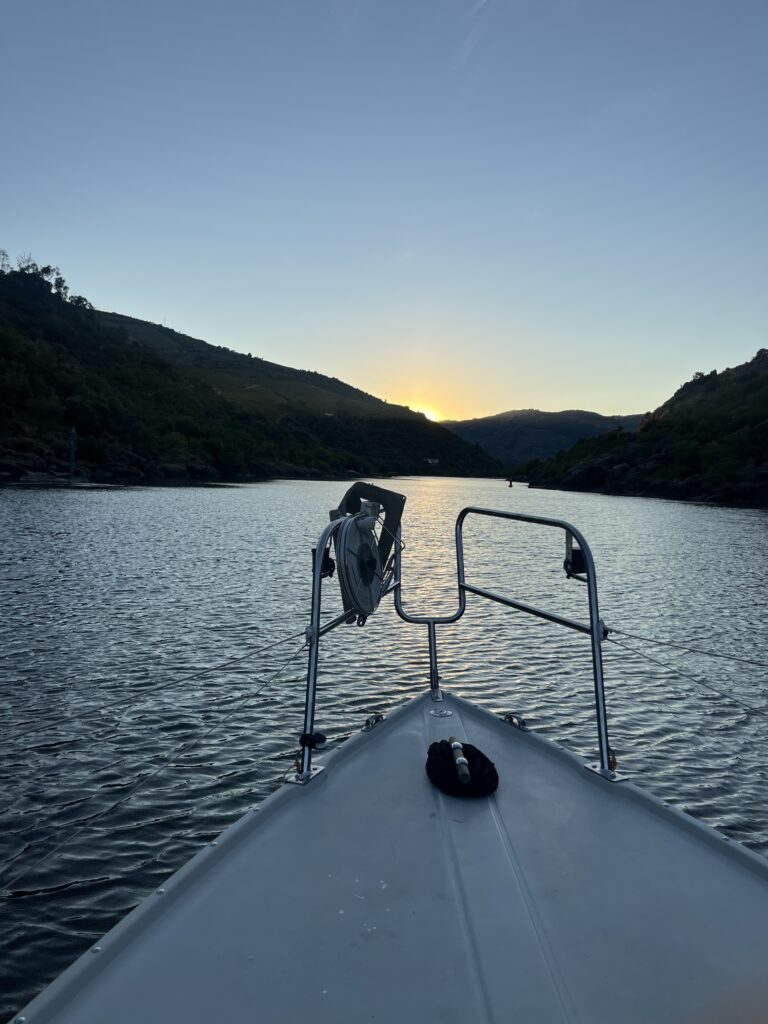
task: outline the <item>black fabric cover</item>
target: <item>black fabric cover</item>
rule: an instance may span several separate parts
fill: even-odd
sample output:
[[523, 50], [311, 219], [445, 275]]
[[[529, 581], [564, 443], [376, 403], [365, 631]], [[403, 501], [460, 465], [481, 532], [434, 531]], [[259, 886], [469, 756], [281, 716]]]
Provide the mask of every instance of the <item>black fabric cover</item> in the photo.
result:
[[[398, 493], [367, 483], [359, 481], [350, 487], [344, 496], [337, 510], [338, 515], [355, 514], [361, 511], [361, 500], [377, 501], [382, 507], [384, 514], [384, 522], [378, 541], [379, 553], [382, 567], [386, 567], [401, 518], [406, 498]], [[330, 518], [335, 518], [334, 512]]]
[[493, 793], [498, 787], [498, 775], [494, 765], [483, 753], [474, 746], [465, 742], [461, 743], [467, 760], [470, 773], [470, 781], [465, 784], [459, 780], [451, 746], [447, 740], [431, 743], [426, 763], [426, 772], [432, 783], [444, 792], [450, 795], [468, 797], [479, 797]]

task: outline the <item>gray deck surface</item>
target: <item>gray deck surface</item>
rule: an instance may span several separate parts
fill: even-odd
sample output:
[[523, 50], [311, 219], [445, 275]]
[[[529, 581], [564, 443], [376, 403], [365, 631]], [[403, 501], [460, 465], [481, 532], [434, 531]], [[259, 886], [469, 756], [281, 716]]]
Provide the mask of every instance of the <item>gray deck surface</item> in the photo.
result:
[[[305, 787], [285, 786], [257, 811], [247, 815], [147, 900], [23, 1012], [28, 1023], [51, 1021], [85, 1024], [232, 1022], [495, 1022], [579, 1021], [583, 1024], [682, 1024], [768, 1020], [768, 870], [761, 860], [625, 782], [608, 783], [552, 744], [451, 696], [437, 706], [426, 695], [411, 702], [371, 732], [354, 737], [328, 759], [328, 769]], [[429, 742], [454, 733], [481, 748], [497, 765], [501, 783], [495, 797], [473, 800], [445, 797], [431, 785], [423, 769]], [[454, 712], [448, 719], [429, 715], [440, 705]]]

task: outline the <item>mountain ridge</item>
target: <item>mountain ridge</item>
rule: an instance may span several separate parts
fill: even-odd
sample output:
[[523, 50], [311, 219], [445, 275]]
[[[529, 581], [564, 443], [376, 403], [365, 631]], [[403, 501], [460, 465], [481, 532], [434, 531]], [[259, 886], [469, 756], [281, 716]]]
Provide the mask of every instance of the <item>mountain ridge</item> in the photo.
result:
[[619, 428], [627, 430], [637, 429], [643, 417], [639, 414], [608, 416], [585, 410], [573, 409], [556, 412], [548, 412], [535, 409], [505, 411], [489, 416], [460, 421], [443, 421], [443, 424], [469, 443], [475, 443], [510, 468], [535, 459], [545, 459], [571, 447], [580, 439], [594, 436]]
[[619, 431], [578, 442], [572, 449], [553, 458], [521, 466], [518, 473], [533, 486], [604, 493], [668, 498], [753, 507], [768, 507], [768, 349], [762, 348], [747, 362], [721, 371], [697, 372], [664, 403], [644, 417], [636, 432]]
[[69, 439], [76, 431], [78, 475], [97, 482], [232, 481], [276, 477], [430, 475], [501, 476], [503, 466], [419, 413], [387, 403], [325, 374], [290, 368], [231, 351], [132, 317], [94, 310], [83, 297], [70, 298], [58, 268], [40, 268], [29, 259], [19, 270], [0, 267], [0, 481], [33, 480], [35, 475], [63, 481], [69, 470]]
[[[269, 415], [281, 407], [303, 402], [307, 405], [322, 387], [324, 394], [318, 410], [326, 413], [335, 395], [338, 411], [386, 415], [413, 416], [417, 414], [403, 406], [394, 405], [341, 380], [318, 371], [295, 368], [210, 343], [167, 327], [116, 312], [96, 311], [96, 315], [105, 326], [125, 330], [129, 338], [152, 349], [173, 363], [194, 374], [204, 370], [208, 383], [213, 373], [222, 394], [243, 404], [261, 406], [261, 411]], [[258, 389], [265, 381], [280, 382], [291, 390], [294, 394], [264, 393]]]

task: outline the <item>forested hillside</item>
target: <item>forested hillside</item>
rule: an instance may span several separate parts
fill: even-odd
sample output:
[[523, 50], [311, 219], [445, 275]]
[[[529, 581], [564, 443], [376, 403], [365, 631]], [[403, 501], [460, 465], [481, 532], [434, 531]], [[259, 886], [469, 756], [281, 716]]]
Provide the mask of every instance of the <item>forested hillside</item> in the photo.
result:
[[547, 461], [534, 461], [518, 470], [534, 486], [719, 502], [729, 504], [768, 507], [768, 350], [762, 348], [750, 362], [720, 372], [698, 373], [659, 408], [645, 418], [636, 432], [616, 431], [603, 436], [578, 442], [570, 451]]
[[98, 317], [105, 326], [123, 331], [129, 339], [151, 349], [186, 374], [210, 385], [224, 397], [273, 419], [299, 411], [319, 414], [338, 413], [354, 416], [382, 416], [414, 420], [415, 413], [405, 407], [391, 404], [341, 381], [314, 371], [299, 370], [208, 343], [180, 333], [169, 328], [118, 313], [99, 312]]
[[[73, 428], [76, 435], [76, 476], [96, 481], [236, 480], [286, 476], [324, 476], [412, 474], [498, 475], [502, 469], [492, 458], [417, 414], [382, 401], [323, 375], [294, 370], [214, 347], [157, 326], [93, 310], [82, 296], [71, 297], [58, 268], [38, 265], [28, 258], [13, 270], [5, 260], [0, 265], [0, 481], [30, 480], [30, 474], [66, 475], [69, 470], [69, 449]], [[172, 340], [173, 344], [150, 344], [150, 335]]]
[[443, 424], [469, 443], [475, 443], [509, 468], [534, 459], [545, 459], [570, 448], [580, 439], [599, 435], [620, 427], [625, 430], [635, 430], [642, 419], [642, 415], [606, 416], [591, 411], [575, 410], [549, 412], [532, 409], [510, 411], [490, 416], [461, 421], [447, 421]]

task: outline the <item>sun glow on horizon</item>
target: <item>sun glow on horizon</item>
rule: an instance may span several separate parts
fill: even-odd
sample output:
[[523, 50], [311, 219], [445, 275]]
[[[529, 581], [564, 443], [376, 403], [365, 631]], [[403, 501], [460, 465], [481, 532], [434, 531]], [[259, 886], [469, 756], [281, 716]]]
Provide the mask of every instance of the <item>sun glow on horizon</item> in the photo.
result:
[[432, 407], [422, 404], [417, 404], [409, 406], [413, 412], [421, 413], [429, 420], [433, 422], [438, 422], [444, 418], [439, 412]]

